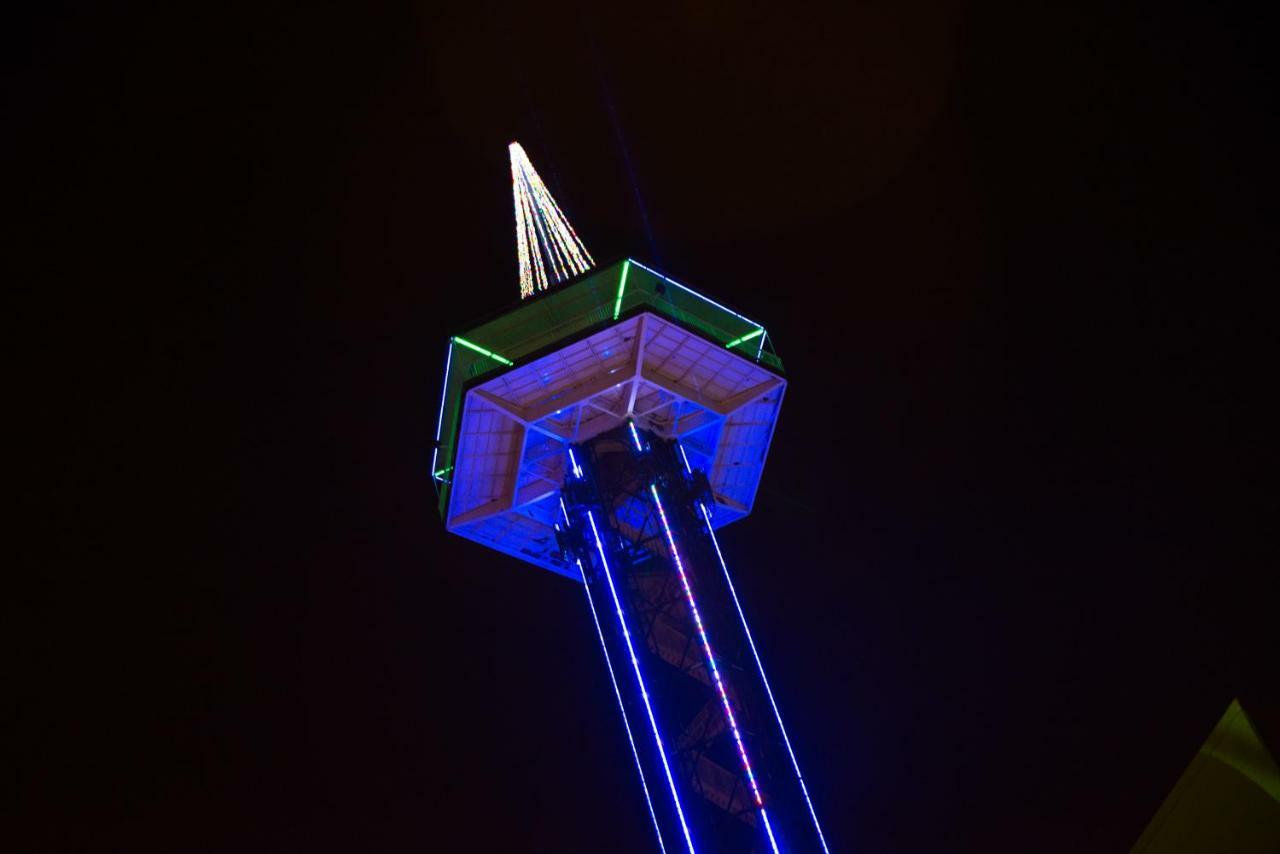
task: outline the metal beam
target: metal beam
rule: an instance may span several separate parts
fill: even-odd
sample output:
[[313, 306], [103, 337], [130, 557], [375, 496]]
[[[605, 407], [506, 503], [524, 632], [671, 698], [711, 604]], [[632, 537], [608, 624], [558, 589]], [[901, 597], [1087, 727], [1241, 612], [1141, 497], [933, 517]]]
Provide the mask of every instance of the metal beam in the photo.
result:
[[613, 410], [607, 406], [597, 402], [601, 396], [597, 396], [585, 401], [585, 405], [611, 416], [615, 418], [626, 418], [626, 412], [620, 413]]
[[507, 474], [510, 479], [510, 487], [506, 494], [507, 510], [515, 507], [519, 489], [520, 477], [524, 464], [525, 451], [527, 446], [529, 429], [528, 425], [521, 424], [517, 443], [518, 450], [514, 457], [514, 463]]
[[722, 504], [729, 508], [745, 514], [750, 513], [750, 508], [738, 501], [718, 493], [713, 493], [713, 498], [717, 503]]
[[659, 396], [657, 404], [646, 409], [634, 412], [636, 416], [641, 417], [649, 415], [654, 412], [677, 403], [682, 402], [683, 399], [670, 396], [665, 390], [655, 390]]
[[632, 380], [630, 386], [626, 410], [626, 414], [629, 418], [634, 415], [634, 408], [644, 360], [644, 337], [646, 326], [646, 315], [642, 314], [637, 318], [636, 331], [636, 341], [632, 369]]
[[650, 370], [642, 370], [642, 377], [645, 381], [672, 394], [679, 396], [703, 408], [711, 410], [723, 415], [730, 413], [722, 408], [724, 403], [712, 400], [702, 393], [686, 386], [682, 386], [673, 381]]
[[499, 515], [510, 509], [510, 500], [502, 496], [491, 499], [487, 502], [469, 510], [458, 514], [449, 519], [448, 526], [450, 530], [462, 526], [468, 525], [486, 518]]
[[[596, 375], [566, 390], [567, 393], [573, 394], [573, 398], [568, 405], [577, 404], [586, 399], [612, 388], [620, 385], [629, 378], [624, 375], [620, 380], [617, 374], [612, 374], [605, 372]], [[524, 408], [529, 421], [538, 421], [559, 409], [564, 408], [567, 404], [561, 400], [547, 401], [537, 405]]]
[[769, 392], [783, 385], [783, 381], [776, 377], [770, 377], [765, 381], [732, 396], [724, 401], [725, 414], [731, 414], [737, 410], [757, 400]]
[[513, 504], [513, 509], [521, 508], [545, 499], [558, 493], [559, 485], [545, 478], [538, 477], [518, 489]]
[[[724, 421], [726, 417], [705, 409], [704, 409], [686, 416], [681, 416], [678, 423], [673, 426], [673, 433], [679, 437], [685, 437], [692, 433]], [[695, 419], [690, 427], [686, 419]]]
[[[525, 409], [491, 393], [481, 388], [472, 389], [469, 393], [490, 404], [527, 429], [531, 429], [558, 441], [565, 442], [571, 441], [572, 437], [569, 433], [556, 425], [552, 425], [530, 420]], [[552, 414], [555, 410], [542, 416]]]

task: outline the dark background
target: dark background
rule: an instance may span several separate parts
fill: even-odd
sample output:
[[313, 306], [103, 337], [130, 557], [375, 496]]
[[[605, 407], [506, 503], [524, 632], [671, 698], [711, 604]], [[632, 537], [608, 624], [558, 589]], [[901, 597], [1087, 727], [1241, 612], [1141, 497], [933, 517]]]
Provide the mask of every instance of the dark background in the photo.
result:
[[80, 6], [47, 4], [9, 19], [4, 80], [9, 316], [10, 479], [22, 511], [12, 579], [37, 582], [34, 594], [6, 597], [15, 783], [3, 848], [20, 851], [649, 851], [652, 838], [580, 592], [564, 580], [443, 533], [427, 471], [446, 337], [517, 296], [506, 143], [519, 138], [597, 259], [632, 253], [767, 324], [792, 380], [755, 513], [723, 536], [834, 851], [1127, 851], [1232, 697], [1240, 696], [1274, 750], [1280, 742], [1275, 623], [1275, 435], [1262, 406], [1275, 393], [1274, 328], [1262, 298], [1276, 285], [1273, 92], [1263, 81], [1271, 28], [1230, 8], [1031, 9], [1034, 4], [742, 4], [714, 2], [616, 7], [478, 4]]

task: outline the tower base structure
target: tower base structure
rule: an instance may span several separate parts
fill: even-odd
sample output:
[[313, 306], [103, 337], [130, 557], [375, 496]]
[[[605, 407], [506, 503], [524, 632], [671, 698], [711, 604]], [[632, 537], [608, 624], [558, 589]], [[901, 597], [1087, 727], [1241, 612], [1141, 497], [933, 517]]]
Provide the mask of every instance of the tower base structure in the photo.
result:
[[706, 470], [694, 464], [678, 438], [666, 438], [628, 422], [567, 449], [568, 469], [557, 499], [556, 540], [563, 560], [581, 574], [661, 851], [830, 853], [715, 533], [716, 504]]

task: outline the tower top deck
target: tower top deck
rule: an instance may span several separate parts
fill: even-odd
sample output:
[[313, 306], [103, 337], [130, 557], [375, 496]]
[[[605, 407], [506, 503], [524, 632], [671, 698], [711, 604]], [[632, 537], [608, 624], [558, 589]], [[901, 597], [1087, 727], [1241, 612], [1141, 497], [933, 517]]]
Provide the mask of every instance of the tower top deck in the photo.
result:
[[529, 562], [576, 578], [578, 573], [561, 558], [554, 534], [558, 491], [566, 476], [569, 447], [630, 421], [667, 438], [679, 438], [692, 464], [706, 470], [714, 494], [717, 528], [750, 513], [786, 385], [785, 374], [762, 325], [632, 259], [624, 259], [576, 277], [450, 339], [432, 466], [441, 513], [449, 530]]

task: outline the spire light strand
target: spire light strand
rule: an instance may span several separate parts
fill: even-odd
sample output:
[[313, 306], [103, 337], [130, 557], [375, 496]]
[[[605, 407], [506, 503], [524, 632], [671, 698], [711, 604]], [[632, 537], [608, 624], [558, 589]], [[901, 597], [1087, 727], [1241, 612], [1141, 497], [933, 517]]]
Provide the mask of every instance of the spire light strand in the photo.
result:
[[596, 263], [537, 173], [524, 150], [517, 142], [509, 145], [517, 237], [517, 251], [520, 273], [520, 289], [522, 299], [589, 270]]

